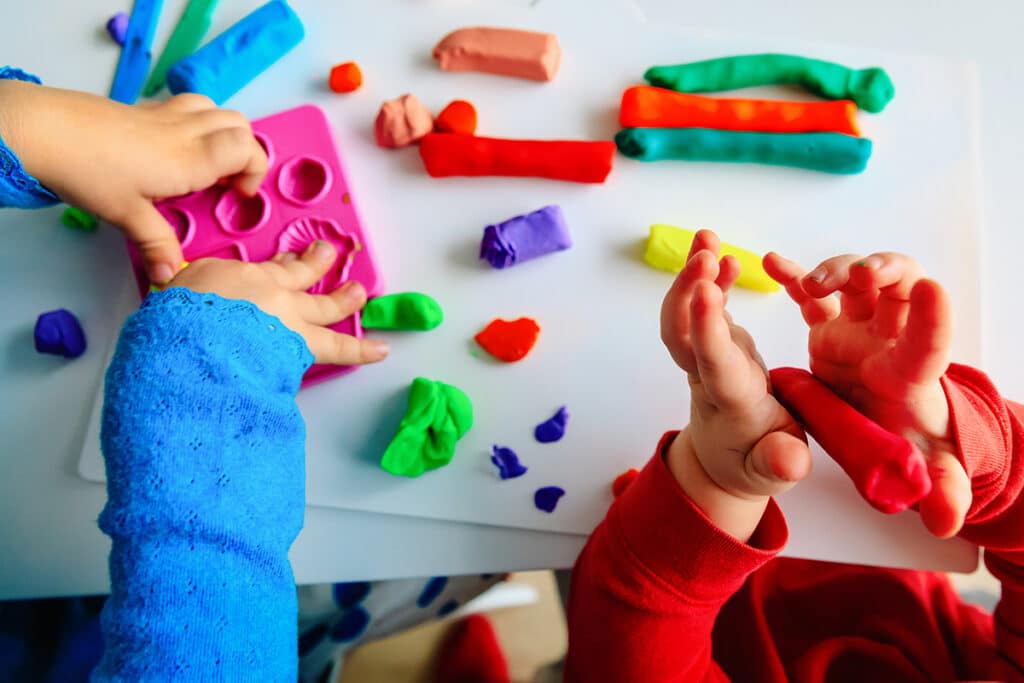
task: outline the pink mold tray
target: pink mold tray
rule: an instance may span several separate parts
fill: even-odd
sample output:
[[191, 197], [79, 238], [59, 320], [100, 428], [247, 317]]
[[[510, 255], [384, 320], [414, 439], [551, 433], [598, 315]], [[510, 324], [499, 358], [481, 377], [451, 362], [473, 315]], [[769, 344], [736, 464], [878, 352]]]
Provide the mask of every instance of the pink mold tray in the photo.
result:
[[[159, 202], [157, 208], [176, 230], [187, 262], [206, 257], [230, 258], [245, 261], [263, 261], [282, 251], [300, 252], [317, 239], [329, 240], [340, 254], [332, 269], [308, 291], [316, 294], [330, 291], [351, 278], [362, 283], [370, 298], [382, 294], [385, 285], [374, 259], [368, 233], [362, 227], [328, 121], [321, 108], [305, 105], [252, 122], [253, 133], [269, 155], [268, 173], [256, 196], [248, 199], [230, 188], [216, 187]], [[313, 365], [304, 376], [303, 387], [355, 370], [357, 366]], [[141, 296], [145, 296], [150, 286], [136, 248], [128, 246]], [[336, 331], [359, 337], [363, 334], [358, 313], [330, 327]]]

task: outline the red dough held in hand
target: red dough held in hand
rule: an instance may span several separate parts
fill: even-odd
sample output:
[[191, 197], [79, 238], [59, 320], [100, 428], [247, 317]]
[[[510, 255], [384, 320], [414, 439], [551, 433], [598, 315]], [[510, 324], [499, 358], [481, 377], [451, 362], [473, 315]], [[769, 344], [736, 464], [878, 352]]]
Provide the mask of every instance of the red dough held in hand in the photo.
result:
[[875, 508], [885, 513], [899, 513], [922, 499], [932, 488], [924, 456], [916, 446], [907, 440], [888, 431], [853, 408], [807, 371], [794, 368], [777, 368], [770, 371], [772, 392], [775, 397], [848, 475], [862, 496]]
[[505, 362], [513, 362], [518, 361], [525, 357], [533, 347], [541, 330], [536, 321], [530, 318], [524, 317], [513, 321], [508, 321], [501, 319], [496, 319], [475, 336], [475, 340], [491, 355]]
[[438, 131], [464, 135], [473, 135], [477, 127], [477, 112], [472, 103], [464, 100], [455, 100], [450, 103], [440, 112], [435, 121], [435, 126]]

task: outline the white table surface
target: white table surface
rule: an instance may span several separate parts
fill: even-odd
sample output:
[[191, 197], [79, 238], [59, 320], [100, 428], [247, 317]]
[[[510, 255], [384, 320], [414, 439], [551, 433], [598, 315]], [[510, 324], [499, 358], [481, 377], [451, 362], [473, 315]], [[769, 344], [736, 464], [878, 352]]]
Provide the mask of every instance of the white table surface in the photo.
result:
[[[31, 329], [38, 312], [63, 305], [87, 317], [117, 292], [124, 262], [116, 234], [77, 235], [59, 225], [59, 208], [42, 212], [0, 212], [0, 232], [9, 240], [0, 251], [0, 277], [7, 286], [0, 310], [0, 511], [0, 599], [104, 592], [107, 587], [106, 555], [110, 546], [94, 523], [106, 497], [102, 487], [81, 480], [76, 473], [77, 458], [105, 354], [98, 348], [72, 364], [36, 355], [31, 346]], [[706, 4], [635, 0], [634, 11], [652, 21], [671, 21], [716, 32], [775, 36], [917, 53], [976, 58], [980, 73], [985, 225], [984, 365], [1008, 395], [1024, 397], [1024, 373], [1015, 356], [1024, 323], [1014, 318], [1014, 294], [1001, 272], [1014, 272], [1024, 240], [1016, 226], [1024, 223], [1024, 201], [1015, 184], [1018, 159], [1024, 158], [1024, 144], [1018, 125], [1024, 77], [1017, 76], [1016, 32], [1023, 11], [1011, 2], [984, 2], [984, 9], [952, 2], [862, 0], [854, 15], [844, 5], [801, 0], [788, 4], [785, 11], [737, 0]], [[570, 566], [585, 539], [578, 536], [314, 508], [307, 508], [305, 528], [290, 553], [297, 579], [300, 583]], [[0, 21], [0, 63], [19, 65], [40, 74], [50, 84], [105, 93], [118, 54], [100, 33], [104, 22], [121, 5], [52, 0], [19, 4]], [[235, 0], [223, 3], [218, 23], [228, 23], [258, 2]], [[167, 0], [165, 16], [175, 15], [181, 3]], [[156, 45], [173, 23], [165, 18]], [[486, 0], [527, 4], [527, 0]]]

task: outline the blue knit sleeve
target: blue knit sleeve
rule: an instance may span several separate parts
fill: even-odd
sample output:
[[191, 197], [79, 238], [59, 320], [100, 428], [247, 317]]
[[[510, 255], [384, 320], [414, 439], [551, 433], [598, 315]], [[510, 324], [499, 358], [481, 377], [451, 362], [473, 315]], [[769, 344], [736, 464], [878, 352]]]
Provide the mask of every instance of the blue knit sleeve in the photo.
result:
[[302, 526], [304, 507], [304, 424], [294, 399], [312, 357], [300, 337], [250, 303], [174, 288], [150, 295], [125, 324], [106, 378], [101, 436], [108, 482], [108, 502], [99, 519], [100, 528], [113, 539], [109, 562], [112, 592], [101, 617], [106, 652], [93, 675], [93, 681], [248, 680], [295, 682], [297, 675], [297, 607], [294, 579], [286, 553]]
[[[0, 208], [7, 207], [30, 209], [46, 207], [56, 203], [60, 200], [55, 194], [26, 172], [17, 156], [6, 146], [0, 134]], [[0, 67], [0, 80], [18, 80], [41, 84], [40, 78], [19, 69], [8, 66]]]

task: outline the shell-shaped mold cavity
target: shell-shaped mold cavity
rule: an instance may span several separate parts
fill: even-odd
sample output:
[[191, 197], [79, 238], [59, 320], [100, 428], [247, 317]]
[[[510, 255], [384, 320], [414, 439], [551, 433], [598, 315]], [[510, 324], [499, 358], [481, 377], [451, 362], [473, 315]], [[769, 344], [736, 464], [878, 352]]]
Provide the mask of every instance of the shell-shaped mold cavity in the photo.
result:
[[306, 156], [300, 156], [290, 159], [281, 166], [277, 179], [277, 186], [280, 194], [293, 203], [300, 205], [309, 205], [321, 200], [327, 193], [332, 183], [332, 174], [330, 168], [322, 161], [314, 157]]
[[348, 280], [353, 261], [362, 247], [354, 236], [346, 232], [332, 219], [314, 216], [303, 216], [291, 222], [280, 235], [278, 245], [278, 252], [289, 252], [302, 253], [315, 240], [326, 240], [335, 246], [338, 255], [336, 261], [322, 279], [309, 289], [310, 294], [326, 293], [333, 291], [344, 282]]
[[266, 154], [268, 159], [268, 168], [273, 165], [274, 153], [273, 145], [265, 135], [259, 132], [254, 132], [253, 135]]
[[173, 228], [180, 244], [183, 249], [188, 246], [191, 242], [195, 232], [195, 222], [191, 213], [185, 210], [171, 206], [159, 206], [158, 211]]
[[219, 226], [225, 231], [232, 234], [243, 234], [250, 233], [264, 226], [270, 215], [270, 203], [262, 190], [252, 197], [247, 197], [230, 188], [223, 193], [214, 208], [214, 215]]

